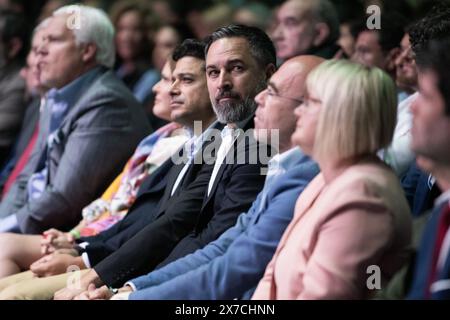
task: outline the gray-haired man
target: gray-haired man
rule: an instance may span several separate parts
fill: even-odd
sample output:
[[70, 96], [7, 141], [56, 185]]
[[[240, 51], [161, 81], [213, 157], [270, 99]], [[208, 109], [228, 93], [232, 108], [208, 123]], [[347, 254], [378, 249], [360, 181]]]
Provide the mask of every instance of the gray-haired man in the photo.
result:
[[52, 227], [66, 230], [74, 226], [80, 219], [82, 208], [99, 195], [118, 173], [140, 140], [149, 133], [150, 129], [141, 107], [126, 88], [109, 69], [113, 66], [115, 54], [113, 40], [114, 29], [106, 15], [100, 10], [84, 6], [68, 6], [55, 11], [42, 32], [44, 40], [38, 50], [38, 65], [41, 83], [52, 89], [46, 94], [46, 100], [39, 126], [39, 136], [29, 161], [0, 206], [0, 231], [19, 231], [23, 233], [39, 233]]

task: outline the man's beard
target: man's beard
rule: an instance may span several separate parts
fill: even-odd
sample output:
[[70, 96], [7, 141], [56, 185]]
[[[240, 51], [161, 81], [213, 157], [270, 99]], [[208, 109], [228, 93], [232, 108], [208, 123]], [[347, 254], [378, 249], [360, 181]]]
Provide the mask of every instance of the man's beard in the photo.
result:
[[228, 92], [224, 92], [219, 95], [219, 97], [229, 95], [239, 99], [228, 101], [222, 102], [218, 102], [214, 101], [212, 105], [218, 121], [225, 124], [230, 123], [234, 123], [242, 121], [248, 118], [256, 111], [257, 105], [254, 99], [258, 93], [262, 91], [266, 86], [266, 81], [260, 81], [257, 85], [253, 93], [247, 96], [243, 99], [235, 93]]

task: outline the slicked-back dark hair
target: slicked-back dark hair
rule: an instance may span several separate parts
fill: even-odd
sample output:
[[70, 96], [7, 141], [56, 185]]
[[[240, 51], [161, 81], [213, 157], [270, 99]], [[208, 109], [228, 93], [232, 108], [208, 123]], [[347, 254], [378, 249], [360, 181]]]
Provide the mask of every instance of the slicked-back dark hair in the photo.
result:
[[276, 51], [273, 43], [267, 34], [259, 28], [249, 26], [232, 24], [218, 29], [205, 39], [206, 44], [205, 57], [211, 45], [211, 44], [220, 39], [227, 38], [233, 38], [237, 37], [246, 39], [249, 44], [250, 50], [252, 56], [263, 69], [270, 64], [276, 65]]
[[435, 73], [438, 79], [438, 88], [444, 99], [445, 103], [445, 114], [450, 118], [450, 72], [449, 74], [450, 66], [450, 35], [445, 38], [430, 41], [427, 46], [422, 48], [416, 56], [416, 62], [419, 70], [429, 70]]
[[181, 44], [176, 47], [172, 55], [172, 58], [175, 62], [186, 56], [194, 57], [203, 60], [205, 60], [205, 42], [194, 39], [185, 39]]

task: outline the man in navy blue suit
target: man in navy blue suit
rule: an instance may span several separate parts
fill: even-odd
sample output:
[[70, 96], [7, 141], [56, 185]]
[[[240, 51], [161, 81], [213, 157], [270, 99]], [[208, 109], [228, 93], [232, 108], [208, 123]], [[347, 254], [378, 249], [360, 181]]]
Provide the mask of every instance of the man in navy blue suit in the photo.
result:
[[419, 67], [419, 87], [420, 95], [412, 109], [414, 119], [412, 133], [412, 148], [418, 155], [418, 164], [426, 171], [432, 173], [443, 193], [436, 201], [429, 222], [425, 228], [415, 265], [412, 288], [409, 293], [408, 298], [413, 299], [450, 299], [450, 146], [450, 78], [448, 72], [450, 65], [450, 57], [448, 53], [450, 49], [450, 37], [442, 37], [432, 41], [418, 50], [416, 60]]
[[[250, 298], [267, 265], [271, 258], [285, 229], [291, 220], [296, 202], [299, 195], [310, 181], [319, 171], [317, 164], [302, 153], [300, 149], [293, 146], [290, 138], [295, 128], [294, 110], [301, 103], [305, 90], [305, 80], [308, 73], [324, 59], [312, 56], [301, 56], [289, 60], [272, 76], [266, 89], [255, 98], [258, 105], [255, 117], [255, 137], [261, 142], [274, 144], [273, 136], [265, 134], [271, 130], [278, 130], [279, 144], [279, 154], [270, 161], [268, 173], [264, 187], [248, 212], [241, 213], [235, 226], [228, 230], [219, 238], [202, 249], [169, 264], [146, 275], [133, 279], [126, 284], [114, 298], [145, 299], [217, 299]], [[85, 292], [80, 298], [107, 298], [112, 295], [107, 287]]]

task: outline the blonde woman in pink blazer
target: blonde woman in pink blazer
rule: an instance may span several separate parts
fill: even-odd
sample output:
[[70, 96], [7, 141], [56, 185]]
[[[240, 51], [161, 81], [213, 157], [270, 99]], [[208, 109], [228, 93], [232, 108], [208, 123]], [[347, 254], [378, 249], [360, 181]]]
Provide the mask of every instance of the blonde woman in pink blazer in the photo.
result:
[[394, 83], [386, 73], [376, 68], [369, 68], [348, 62], [331, 60], [318, 66], [307, 79], [307, 96], [296, 112], [298, 119], [297, 128], [292, 137], [293, 141], [318, 162], [321, 172], [302, 193], [297, 202], [293, 219], [286, 230], [270, 263], [254, 294], [253, 299], [367, 299], [378, 289], [403, 265], [410, 251], [411, 223], [409, 208], [398, 180], [393, 171], [376, 157], [376, 151], [390, 144], [396, 121], [396, 93]]

